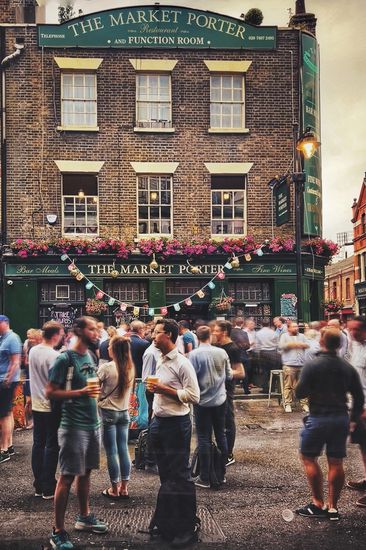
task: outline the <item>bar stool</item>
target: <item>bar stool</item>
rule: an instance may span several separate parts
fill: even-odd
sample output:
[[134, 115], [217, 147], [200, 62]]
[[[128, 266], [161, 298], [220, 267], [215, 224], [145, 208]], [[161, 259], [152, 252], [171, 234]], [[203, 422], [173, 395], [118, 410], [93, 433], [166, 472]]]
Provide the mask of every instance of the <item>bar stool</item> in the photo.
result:
[[279, 377], [280, 386], [281, 394], [275, 394], [278, 395], [276, 396], [281, 395], [281, 398], [282, 406], [284, 406], [284, 389], [283, 370], [281, 369], [275, 369], [270, 371], [269, 387], [268, 400], [268, 408], [270, 405], [270, 401], [272, 394], [272, 385], [273, 377]]

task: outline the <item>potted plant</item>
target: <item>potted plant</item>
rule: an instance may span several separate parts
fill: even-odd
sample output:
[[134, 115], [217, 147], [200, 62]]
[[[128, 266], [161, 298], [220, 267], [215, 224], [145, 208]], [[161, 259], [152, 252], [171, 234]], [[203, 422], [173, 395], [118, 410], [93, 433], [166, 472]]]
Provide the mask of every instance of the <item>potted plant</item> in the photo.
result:
[[209, 307], [210, 310], [214, 310], [218, 312], [227, 312], [231, 307], [234, 300], [234, 298], [224, 295], [226, 296], [221, 296], [213, 299], [210, 304]]
[[106, 303], [101, 300], [100, 300], [93, 298], [88, 298], [86, 304], [85, 309], [87, 314], [93, 316], [97, 317], [101, 315], [107, 311], [108, 307]]

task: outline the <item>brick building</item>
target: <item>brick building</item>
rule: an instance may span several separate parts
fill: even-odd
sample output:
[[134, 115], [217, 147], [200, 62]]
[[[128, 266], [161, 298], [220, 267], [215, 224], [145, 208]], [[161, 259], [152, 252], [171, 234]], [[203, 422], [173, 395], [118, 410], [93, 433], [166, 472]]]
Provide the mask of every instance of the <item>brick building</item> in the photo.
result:
[[343, 303], [343, 307], [336, 316], [346, 320], [354, 315], [355, 309], [355, 298], [354, 275], [354, 255], [325, 267], [325, 281], [324, 290], [325, 302], [336, 300]]
[[[284, 174], [292, 165], [294, 145], [293, 124], [297, 120], [301, 133], [310, 122], [314, 132], [319, 129], [317, 43], [314, 35], [316, 20], [312, 14], [297, 13], [286, 28], [249, 26], [238, 19], [200, 10], [168, 6], [126, 7], [82, 16], [59, 25], [25, 24], [23, 1], [0, 0], [0, 25], [3, 90], [2, 99], [2, 271], [4, 308], [20, 333], [52, 316], [62, 318], [84, 311], [86, 298], [101, 289], [109, 306], [105, 316], [108, 324], [121, 316], [120, 302], [129, 306], [122, 316], [138, 314], [144, 318], [158, 314], [167, 306], [169, 315], [208, 318], [211, 299], [228, 294], [235, 300], [228, 315], [243, 314], [260, 318], [277, 314], [296, 316], [296, 259], [288, 240], [293, 236], [293, 184], [289, 185], [288, 221], [276, 228], [272, 192], [267, 183], [277, 174]], [[325, 258], [305, 253], [303, 276], [304, 320], [319, 318], [319, 305], [323, 292]], [[304, 203], [306, 236], [321, 236], [321, 206], [320, 153], [308, 166]], [[69, 249], [69, 258], [61, 262], [62, 246], [51, 247], [49, 242], [62, 238], [83, 239], [83, 244]], [[116, 245], [96, 246], [96, 237], [130, 243], [127, 253], [116, 254]], [[84, 281], [76, 282], [67, 268], [75, 252]], [[143, 245], [150, 238], [164, 240], [163, 250], [155, 241], [157, 268], [150, 266], [152, 248]], [[39, 244], [38, 250], [28, 251], [30, 244], [11, 244], [26, 237]], [[176, 241], [189, 243], [206, 241], [201, 250], [176, 245]], [[237, 252], [240, 267], [233, 270], [227, 262]], [[222, 245], [207, 244], [213, 239]], [[203, 288], [203, 297], [195, 294]]]
[[354, 200], [352, 207], [352, 218], [354, 237], [354, 260], [355, 282], [356, 310], [356, 314], [361, 315], [366, 315], [366, 173], [361, 186], [359, 198]]

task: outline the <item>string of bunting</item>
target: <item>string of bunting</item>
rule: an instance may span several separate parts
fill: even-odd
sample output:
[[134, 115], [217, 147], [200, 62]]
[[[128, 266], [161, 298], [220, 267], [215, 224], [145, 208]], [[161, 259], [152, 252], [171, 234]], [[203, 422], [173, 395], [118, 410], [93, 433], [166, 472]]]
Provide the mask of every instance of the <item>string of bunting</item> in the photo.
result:
[[[196, 296], [201, 299], [205, 297], [205, 288], [212, 290], [216, 287], [215, 280], [225, 280], [225, 270], [238, 269], [240, 266], [239, 258], [244, 257], [247, 262], [251, 261], [251, 253], [246, 254], [237, 255], [233, 254], [220, 268], [215, 276], [200, 289], [191, 295], [173, 304], [168, 304], [163, 306], [153, 307], [148, 307], [148, 314], [153, 317], [156, 311], [162, 315], [167, 315], [169, 308], [173, 308], [176, 312], [180, 311], [182, 303], [188, 306], [192, 305], [192, 299]], [[118, 305], [123, 312], [132, 309], [134, 317], [138, 317], [141, 307], [134, 304], [125, 303], [110, 295], [96, 285], [85, 275], [81, 271], [76, 265], [75, 261], [67, 253], [61, 255], [61, 261], [69, 261], [68, 269], [78, 282], [85, 280], [85, 288], [89, 290], [95, 289], [95, 298], [99, 300], [105, 300], [109, 306]], [[266, 240], [263, 245], [256, 249], [252, 253], [261, 256], [264, 254], [262, 248], [267, 244]], [[199, 274], [199, 268], [190, 264], [189, 259], [187, 262], [191, 269], [191, 274]], [[119, 273], [115, 268], [115, 264], [113, 261], [113, 269], [110, 274], [114, 278], [118, 277]], [[155, 269], [158, 267], [154, 253], [153, 259], [150, 265]]]

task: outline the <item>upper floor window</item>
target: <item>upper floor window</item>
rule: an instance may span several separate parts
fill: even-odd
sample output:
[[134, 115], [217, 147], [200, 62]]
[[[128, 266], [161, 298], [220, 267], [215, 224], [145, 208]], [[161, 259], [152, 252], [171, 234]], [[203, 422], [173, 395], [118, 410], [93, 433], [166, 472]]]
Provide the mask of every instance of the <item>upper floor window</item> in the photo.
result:
[[154, 128], [159, 128], [172, 127], [171, 81], [171, 74], [148, 74], [138, 73], [136, 77], [136, 113], [137, 127]]
[[229, 129], [239, 129], [244, 128], [244, 76], [239, 74], [229, 75], [221, 75], [215, 74], [210, 76], [210, 124], [211, 128]]
[[62, 178], [63, 202], [63, 233], [66, 235], [85, 236], [89, 235], [96, 236], [99, 230], [98, 223], [98, 185], [97, 176], [93, 174], [63, 174]]
[[150, 234], [171, 235], [172, 219], [172, 179], [170, 175], [140, 175], [138, 178], [138, 231], [140, 235]]
[[93, 128], [97, 127], [97, 78], [95, 73], [81, 73], [72, 72], [68, 73], [62, 73], [61, 98], [61, 127], [78, 127]]
[[245, 183], [244, 176], [212, 176], [211, 181], [211, 231], [212, 235], [240, 235], [245, 234], [246, 218], [246, 202]]
[[361, 228], [362, 234], [366, 233], [366, 213], [363, 213], [361, 217]]
[[334, 281], [332, 284], [332, 299], [335, 300], [337, 299], [337, 282]]
[[345, 281], [346, 301], [351, 299], [351, 290], [350, 279], [348, 276]]

